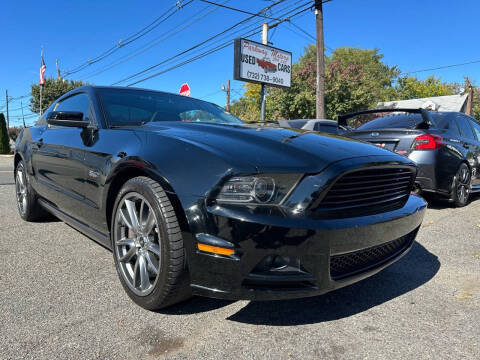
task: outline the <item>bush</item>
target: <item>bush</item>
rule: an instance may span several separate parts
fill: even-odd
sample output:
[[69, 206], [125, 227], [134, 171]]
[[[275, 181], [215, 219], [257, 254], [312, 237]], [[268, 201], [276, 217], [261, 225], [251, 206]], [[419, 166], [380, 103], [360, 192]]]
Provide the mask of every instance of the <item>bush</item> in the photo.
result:
[[10, 148], [9, 139], [7, 131], [5, 118], [3, 114], [4, 113], [0, 113], [0, 154], [10, 154]]

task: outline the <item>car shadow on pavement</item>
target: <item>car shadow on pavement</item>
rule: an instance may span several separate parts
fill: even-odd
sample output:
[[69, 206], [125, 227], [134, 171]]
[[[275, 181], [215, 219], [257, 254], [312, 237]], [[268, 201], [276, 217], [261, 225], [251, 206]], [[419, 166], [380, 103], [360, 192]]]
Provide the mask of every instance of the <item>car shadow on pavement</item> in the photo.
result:
[[228, 320], [257, 325], [290, 326], [331, 321], [348, 317], [360, 313], [411, 291], [424, 284], [434, 277], [440, 267], [440, 263], [437, 257], [428, 251], [419, 243], [415, 242], [409, 254], [388, 268], [375, 275], [360, 282], [321, 296], [294, 300], [259, 302], [251, 302], [235, 314], [231, 315]]
[[[257, 325], [290, 326], [323, 322], [336, 320], [360, 313], [409, 292], [426, 283], [435, 276], [441, 266], [437, 257], [424, 248], [421, 244], [415, 242], [410, 252], [396, 263], [377, 274], [360, 282], [321, 296], [300, 299], [256, 302], [250, 302], [238, 312], [228, 317], [228, 320]], [[216, 310], [234, 303], [234, 301], [222, 300], [199, 297], [193, 297], [186, 301], [156, 312], [169, 315], [186, 315]]]
[[[455, 208], [454, 204], [451, 202], [449, 202], [447, 198], [440, 197], [436, 197], [429, 195], [431, 196], [426, 196], [425, 199], [427, 201], [428, 205], [428, 209], [438, 210], [442, 210], [448, 208]], [[478, 201], [480, 198], [480, 194], [476, 193], [470, 195], [470, 198], [467, 204], [467, 206], [473, 202]]]

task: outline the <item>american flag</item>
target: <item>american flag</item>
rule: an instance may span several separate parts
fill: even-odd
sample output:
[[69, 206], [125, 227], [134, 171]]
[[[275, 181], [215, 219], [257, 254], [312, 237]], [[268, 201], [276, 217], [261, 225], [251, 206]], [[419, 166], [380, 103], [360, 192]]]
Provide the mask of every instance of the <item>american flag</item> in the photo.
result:
[[40, 85], [44, 85], [45, 83], [45, 78], [44, 74], [46, 69], [46, 67], [42, 54], [41, 59], [41, 64], [39, 78], [39, 83]]

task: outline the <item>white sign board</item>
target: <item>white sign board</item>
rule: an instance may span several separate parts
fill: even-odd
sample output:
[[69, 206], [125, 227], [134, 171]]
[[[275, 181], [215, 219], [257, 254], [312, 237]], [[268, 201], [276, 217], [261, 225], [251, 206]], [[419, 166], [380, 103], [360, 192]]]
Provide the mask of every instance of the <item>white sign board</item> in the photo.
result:
[[290, 52], [275, 48], [245, 39], [235, 39], [234, 54], [234, 79], [250, 82], [259, 83], [282, 87], [290, 87], [291, 81], [291, 73], [292, 57]]

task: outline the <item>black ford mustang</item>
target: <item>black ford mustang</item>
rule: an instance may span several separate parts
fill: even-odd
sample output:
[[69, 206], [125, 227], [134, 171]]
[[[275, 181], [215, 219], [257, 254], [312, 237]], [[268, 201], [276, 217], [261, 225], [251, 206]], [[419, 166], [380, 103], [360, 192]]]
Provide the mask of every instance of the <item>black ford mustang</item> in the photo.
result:
[[157, 309], [177, 302], [193, 294], [229, 299], [279, 299], [317, 295], [352, 283], [375, 273], [397, 260], [411, 247], [424, 215], [425, 201], [411, 193], [417, 169], [410, 160], [374, 146], [335, 136], [282, 128], [248, 126], [216, 105], [198, 100], [167, 93], [127, 88], [81, 87], [66, 94], [52, 104], [35, 126], [23, 130], [16, 143], [15, 160], [16, 195], [21, 216], [28, 221], [36, 219], [46, 210], [112, 250], [120, 280], [128, 295], [138, 304], [148, 309]]

